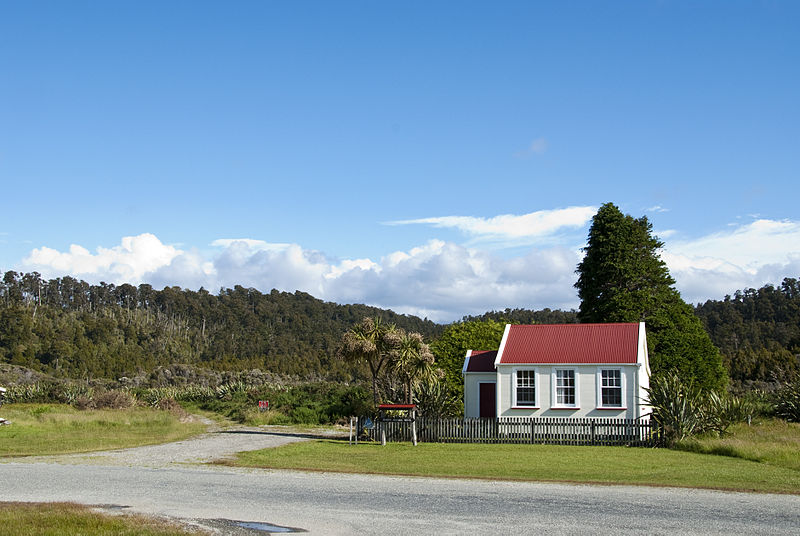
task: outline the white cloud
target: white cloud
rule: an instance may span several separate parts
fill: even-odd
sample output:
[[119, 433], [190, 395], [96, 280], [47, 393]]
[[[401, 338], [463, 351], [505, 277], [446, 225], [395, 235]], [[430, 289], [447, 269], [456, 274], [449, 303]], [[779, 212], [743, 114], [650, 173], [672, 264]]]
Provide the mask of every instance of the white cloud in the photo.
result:
[[287, 249], [292, 244], [284, 243], [270, 243], [262, 240], [243, 238], [237, 238], [235, 239], [217, 239], [211, 242], [210, 246], [227, 248], [236, 243], [242, 243], [250, 248], [254, 249], [270, 251], [279, 251]]
[[645, 212], [662, 213], [667, 212], [670, 210], [659, 205], [655, 205], [645, 209]]
[[596, 206], [576, 206], [559, 209], [538, 211], [520, 215], [501, 215], [489, 218], [465, 216], [453, 216], [435, 217], [387, 222], [388, 225], [424, 224], [439, 228], [450, 228], [458, 230], [472, 237], [472, 243], [485, 242], [494, 242], [506, 245], [518, 245], [546, 241], [564, 230], [573, 230], [585, 227], [597, 211]]
[[708, 299], [718, 299], [739, 289], [756, 288], [768, 283], [778, 284], [786, 277], [797, 277], [800, 273], [800, 222], [759, 219], [747, 224], [737, 224], [724, 231], [713, 233], [696, 239], [671, 241], [666, 244], [663, 256], [686, 301], [699, 302]]
[[68, 252], [62, 252], [46, 247], [36, 248], [23, 260], [23, 264], [31, 269], [38, 269], [43, 275], [53, 272], [83, 276], [89, 276], [100, 273], [104, 274], [108, 281], [123, 281], [136, 282], [141, 281], [144, 275], [170, 263], [181, 251], [172, 246], [163, 244], [154, 234], [145, 233], [134, 237], [123, 237], [120, 245], [110, 248], [98, 247], [94, 255], [81, 245], [71, 245]]
[[[265, 247], [268, 242], [250, 239], [214, 241], [220, 250], [210, 254], [164, 244], [152, 234], [123, 238], [118, 246], [97, 249], [94, 253], [77, 244], [62, 252], [46, 247], [34, 249], [19, 267], [24, 271], [38, 270], [46, 279], [68, 274], [92, 282], [149, 283], [158, 289], [171, 284], [194, 290], [202, 286], [210, 290], [240, 285], [268, 292], [274, 288], [285, 291], [303, 290], [319, 298], [342, 303], [365, 303], [449, 322], [465, 315], [506, 308], [574, 308], [579, 305], [574, 287], [575, 269], [582, 255], [577, 247], [554, 246], [530, 248], [523, 254], [506, 259], [489, 251], [435, 239], [409, 250], [392, 252], [379, 259], [333, 259], [320, 252], [304, 249], [296, 244]], [[692, 240], [668, 241], [662, 254], [685, 299], [694, 302], [720, 298], [739, 289], [760, 286], [800, 275], [800, 222], [759, 220]], [[501, 225], [491, 219], [477, 224], [486, 226]]]
[[667, 239], [674, 236], [679, 233], [677, 232], [679, 231], [672, 229], [667, 229], [663, 230], [655, 230], [654, 233], [658, 238], [662, 240]]

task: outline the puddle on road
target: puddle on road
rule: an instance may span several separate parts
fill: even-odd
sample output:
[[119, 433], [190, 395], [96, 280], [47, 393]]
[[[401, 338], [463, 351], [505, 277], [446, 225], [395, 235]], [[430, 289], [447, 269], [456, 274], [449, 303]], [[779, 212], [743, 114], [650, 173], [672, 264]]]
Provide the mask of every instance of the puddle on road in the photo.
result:
[[252, 529], [262, 531], [268, 533], [292, 533], [307, 532], [304, 530], [290, 527], [280, 526], [262, 522], [252, 522], [234, 521], [233, 523], [237, 526], [244, 528]]
[[101, 505], [96, 505], [96, 508], [104, 509], [109, 510], [115, 511], [118, 510], [123, 510], [131, 508], [131, 507], [127, 505], [111, 504], [99, 504]]
[[214, 528], [221, 529], [226, 533], [240, 535], [261, 536], [271, 534], [307, 533], [307, 530], [300, 528], [277, 525], [265, 522], [235, 520], [218, 518], [216, 519], [208, 519], [198, 520], [204, 525], [208, 525]]

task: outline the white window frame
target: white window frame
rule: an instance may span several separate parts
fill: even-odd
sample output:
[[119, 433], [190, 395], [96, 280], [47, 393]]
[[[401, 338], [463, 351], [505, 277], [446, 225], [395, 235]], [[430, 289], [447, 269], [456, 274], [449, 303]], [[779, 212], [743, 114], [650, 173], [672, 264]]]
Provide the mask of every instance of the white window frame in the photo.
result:
[[[540, 409], [539, 398], [540, 389], [539, 386], [539, 372], [537, 367], [516, 367], [512, 369], [512, 409]], [[517, 393], [517, 375], [518, 371], [533, 371], [534, 375], [534, 405], [522, 405], [518, 404]]]
[[[626, 373], [622, 367], [606, 366], [597, 367], [596, 380], [596, 393], [597, 403], [596, 407], [599, 409], [620, 410], [627, 410], [627, 404]], [[621, 406], [612, 406], [604, 405], [602, 401], [602, 372], [605, 370], [614, 370], [620, 372], [621, 387]]]
[[[579, 369], [572, 367], [553, 367], [551, 374], [551, 409], [580, 409], [580, 379]], [[557, 388], [557, 377], [558, 371], [572, 371], [574, 377], [575, 403], [571, 405], [558, 403]]]

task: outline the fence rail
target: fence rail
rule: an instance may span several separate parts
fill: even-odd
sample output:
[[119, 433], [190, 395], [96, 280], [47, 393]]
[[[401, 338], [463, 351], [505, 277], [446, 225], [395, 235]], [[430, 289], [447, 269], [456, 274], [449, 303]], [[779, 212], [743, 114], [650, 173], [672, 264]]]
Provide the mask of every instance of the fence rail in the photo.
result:
[[[661, 434], [655, 421], [642, 419], [522, 417], [446, 419], [421, 417], [416, 420], [417, 438], [421, 442], [456, 443], [504, 443], [527, 444], [595, 445], [656, 446], [661, 445]], [[411, 441], [411, 422], [386, 422], [376, 421], [372, 429], [362, 431], [372, 440], [380, 440], [384, 432], [387, 441]]]

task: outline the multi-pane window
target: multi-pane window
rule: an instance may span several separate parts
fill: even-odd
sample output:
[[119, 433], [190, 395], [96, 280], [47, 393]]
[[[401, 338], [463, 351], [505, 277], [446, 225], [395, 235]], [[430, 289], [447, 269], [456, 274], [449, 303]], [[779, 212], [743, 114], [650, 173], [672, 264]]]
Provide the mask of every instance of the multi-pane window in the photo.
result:
[[622, 378], [621, 371], [617, 369], [605, 369], [601, 371], [601, 404], [605, 407], [622, 407]]
[[516, 406], [536, 406], [535, 379], [535, 370], [516, 370]]
[[563, 406], [576, 406], [576, 394], [575, 371], [571, 369], [556, 369], [555, 388], [555, 399], [556, 405]]

